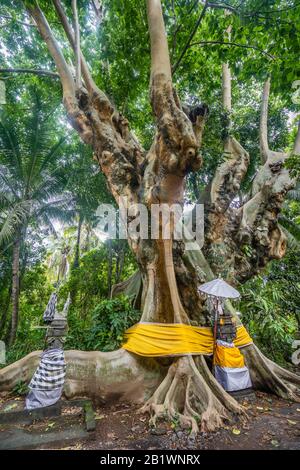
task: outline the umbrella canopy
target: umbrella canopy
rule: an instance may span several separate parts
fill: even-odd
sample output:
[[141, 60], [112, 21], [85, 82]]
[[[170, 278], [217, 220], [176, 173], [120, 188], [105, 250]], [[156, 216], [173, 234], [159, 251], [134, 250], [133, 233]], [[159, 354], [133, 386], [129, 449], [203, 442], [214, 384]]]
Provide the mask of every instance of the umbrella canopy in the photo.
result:
[[225, 298], [232, 298], [234, 299], [240, 297], [240, 293], [235, 289], [232, 287], [222, 279], [220, 278], [219, 278], [201, 285], [198, 290], [208, 295]]

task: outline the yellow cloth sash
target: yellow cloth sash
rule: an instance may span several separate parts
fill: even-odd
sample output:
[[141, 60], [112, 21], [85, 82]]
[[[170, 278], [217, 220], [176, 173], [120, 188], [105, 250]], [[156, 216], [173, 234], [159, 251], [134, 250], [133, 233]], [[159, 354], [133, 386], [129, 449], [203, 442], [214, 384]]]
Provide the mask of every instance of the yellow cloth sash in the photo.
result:
[[[122, 347], [129, 351], [142, 356], [153, 357], [163, 356], [186, 355], [192, 354], [197, 355], [209, 355], [213, 354], [214, 341], [212, 329], [209, 327], [199, 327], [176, 323], [172, 324], [154, 323], [137, 323], [125, 332], [125, 341]], [[243, 347], [252, 343], [252, 340], [244, 326], [237, 326], [237, 337], [234, 343], [236, 347]]]
[[215, 365], [222, 367], [237, 368], [241, 368], [245, 366], [244, 359], [243, 355], [242, 355], [237, 347], [227, 347], [217, 344], [216, 345], [214, 355], [214, 359], [213, 361]]

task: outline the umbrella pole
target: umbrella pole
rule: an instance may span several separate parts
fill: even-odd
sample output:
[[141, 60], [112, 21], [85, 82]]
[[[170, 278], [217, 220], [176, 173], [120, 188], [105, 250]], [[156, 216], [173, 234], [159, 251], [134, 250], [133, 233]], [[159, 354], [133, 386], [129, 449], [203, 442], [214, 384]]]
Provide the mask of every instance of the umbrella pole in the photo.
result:
[[214, 329], [213, 336], [214, 340], [213, 351], [213, 365], [212, 372], [213, 370], [213, 375], [215, 375], [215, 369], [214, 360], [216, 348], [217, 329], [218, 313], [218, 303], [219, 301], [217, 297], [216, 304], [215, 314]]

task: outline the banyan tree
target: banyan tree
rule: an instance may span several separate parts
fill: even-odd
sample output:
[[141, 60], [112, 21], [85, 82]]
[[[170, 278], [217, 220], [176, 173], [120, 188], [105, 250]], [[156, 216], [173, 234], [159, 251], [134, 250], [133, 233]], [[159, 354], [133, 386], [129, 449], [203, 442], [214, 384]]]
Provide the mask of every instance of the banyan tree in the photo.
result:
[[[250, 157], [247, 151], [230, 131], [223, 140], [225, 159], [217, 166], [214, 176], [200, 196], [199, 203], [204, 204], [204, 245], [187, 251], [184, 241], [169, 239], [128, 239], [138, 264], [139, 272], [124, 285], [139, 292], [141, 316], [141, 322], [210, 326], [210, 321], [204, 297], [199, 293], [198, 286], [221, 275], [232, 285], [243, 283], [255, 275], [271, 260], [283, 257], [286, 250], [286, 238], [278, 223], [278, 217], [286, 194], [296, 184], [284, 163], [289, 154], [268, 148], [268, 99], [272, 82], [268, 79], [263, 88], [260, 129], [261, 165], [252, 182], [252, 187], [247, 198], [240, 204], [233, 204], [247, 171]], [[187, 176], [193, 172], [201, 172], [202, 164], [201, 149], [202, 137], [209, 114], [207, 105], [199, 105], [192, 110], [185, 108], [172, 83], [172, 71], [161, 4], [160, 0], [147, 0], [146, 5], [151, 51], [150, 98], [156, 129], [152, 145], [146, 151], [131, 131], [128, 120], [119, 112], [104, 91], [97, 87], [81, 50], [76, 2], [72, 1], [74, 21], [73, 28], [59, 0], [53, 0], [57, 15], [76, 58], [76, 73], [72, 74], [64, 53], [38, 3], [33, 1], [24, 1], [25, 6], [35, 24], [55, 63], [62, 85], [64, 107], [70, 123], [85, 143], [91, 146], [117, 205], [121, 197], [126, 197], [129, 204], [142, 203], [150, 210], [152, 204], [184, 204], [184, 195]], [[66, 351], [67, 372], [65, 387], [65, 396], [88, 395], [125, 394], [128, 399], [144, 401], [142, 410], [150, 414], [154, 420], [161, 416], [178, 417], [183, 426], [212, 430], [220, 426], [234, 414], [243, 414], [243, 408], [216, 380], [204, 355], [184, 355], [161, 359], [138, 356], [122, 348], [116, 351], [107, 353], [96, 351]], [[251, 376], [253, 388], [269, 392], [287, 399], [297, 399], [297, 389], [300, 385], [300, 378], [266, 358], [255, 345], [251, 344], [241, 349]], [[19, 380], [29, 381], [39, 361], [39, 352], [34, 352], [0, 371], [0, 390], [11, 390]], [[228, 63], [223, 63], [222, 70], [223, 109], [230, 115], [231, 107], [231, 72]], [[300, 126], [291, 155], [300, 154]], [[227, 308], [239, 324], [233, 305], [228, 303]]]

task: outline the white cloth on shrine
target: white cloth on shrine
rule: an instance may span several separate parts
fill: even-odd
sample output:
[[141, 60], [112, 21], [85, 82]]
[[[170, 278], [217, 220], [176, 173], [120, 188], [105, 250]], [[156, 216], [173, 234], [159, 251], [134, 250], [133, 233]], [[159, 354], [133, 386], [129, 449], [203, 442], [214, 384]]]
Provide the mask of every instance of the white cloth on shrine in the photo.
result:
[[63, 387], [52, 390], [38, 390], [34, 389], [29, 391], [25, 401], [25, 409], [29, 410], [51, 406], [60, 400], [62, 393]]
[[225, 341], [221, 340], [218, 339], [217, 342], [218, 345], [230, 348], [236, 347], [235, 346], [233, 342], [229, 343]]
[[55, 292], [54, 291], [51, 295], [45, 310], [43, 316], [43, 320], [48, 323], [52, 321], [54, 318], [56, 312], [57, 298], [57, 293]]
[[29, 385], [29, 392], [26, 398], [25, 406], [26, 410], [50, 406], [57, 402], [60, 398], [62, 393], [66, 370], [66, 366], [63, 349], [58, 348], [56, 349], [50, 349], [43, 352], [41, 358], [39, 365], [33, 376]]
[[221, 367], [216, 364], [214, 370], [216, 379], [222, 386], [226, 391], [234, 391], [246, 389], [252, 387], [252, 384], [248, 368], [247, 367], [237, 368]]

